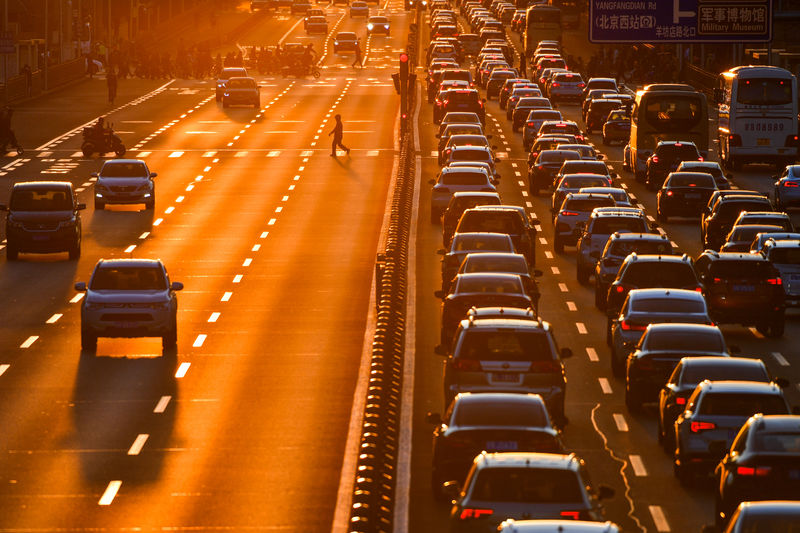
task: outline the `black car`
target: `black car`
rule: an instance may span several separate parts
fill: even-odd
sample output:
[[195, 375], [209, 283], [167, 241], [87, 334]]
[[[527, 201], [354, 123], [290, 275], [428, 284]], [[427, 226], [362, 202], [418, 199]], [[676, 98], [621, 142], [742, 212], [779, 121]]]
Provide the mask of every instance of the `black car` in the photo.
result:
[[[675, 449], [674, 438], [674, 422], [685, 409], [687, 400], [698, 384], [705, 380], [718, 381], [738, 380], [770, 383], [772, 379], [762, 359], [742, 357], [721, 357], [717, 354], [710, 356], [693, 355], [682, 358], [659, 392], [658, 441], [670, 455]], [[734, 352], [734, 346], [729, 350]]]
[[701, 221], [701, 234], [704, 249], [718, 250], [732, 227], [742, 211], [772, 211], [772, 206], [767, 196], [739, 195], [730, 190], [731, 194], [720, 195], [709, 212], [703, 214]]
[[625, 145], [629, 140], [631, 125], [630, 115], [622, 109], [614, 109], [609, 112], [602, 127], [602, 141], [603, 145], [611, 145], [612, 142], [618, 141]]
[[495, 192], [457, 192], [453, 194], [441, 217], [443, 245], [448, 246], [459, 220], [466, 209], [472, 208], [481, 205], [501, 205], [501, 200], [499, 194]]
[[41, 182], [19, 182], [14, 184], [8, 205], [0, 205], [0, 211], [6, 211], [6, 256], [9, 261], [17, 260], [20, 252], [41, 253], [67, 252], [70, 260], [79, 259], [81, 252], [82, 228], [80, 212], [87, 206], [77, 201], [77, 197], [70, 182], [39, 181]]
[[[766, 415], [756, 414], [747, 420], [738, 433], [730, 449], [715, 470], [718, 486], [715, 513], [720, 526], [729, 518], [740, 502], [776, 499], [785, 500], [800, 500], [800, 417], [793, 415]], [[774, 531], [786, 531], [800, 519], [800, 514], [795, 512], [789, 522], [770, 522], [775, 526]], [[773, 508], [769, 515], [778, 518], [782, 514], [780, 509]]]
[[670, 216], [700, 217], [705, 209], [709, 199], [717, 187], [714, 177], [710, 174], [698, 172], [676, 172], [669, 174], [657, 195], [657, 217], [663, 222], [667, 222]]
[[443, 417], [437, 413], [428, 413], [427, 420], [436, 426], [433, 433], [432, 490], [437, 499], [443, 499], [442, 487], [445, 481], [454, 480], [463, 482], [474, 458], [482, 452], [527, 452], [564, 453], [565, 448], [559, 432], [554, 428], [542, 397], [537, 394], [498, 393], [461, 393], [456, 396]]
[[770, 337], [781, 337], [784, 331], [785, 293], [779, 271], [761, 254], [737, 253], [729, 253], [707, 250], [695, 260], [695, 268], [700, 282], [704, 285], [709, 314], [717, 323], [737, 323], [747, 326], [754, 325], [759, 332]]
[[645, 179], [647, 188], [651, 190], [656, 190], [662, 186], [665, 179], [670, 172], [674, 172], [682, 161], [703, 161], [703, 158], [694, 143], [686, 141], [660, 141], [653, 152], [647, 160]]
[[711, 174], [714, 177], [718, 190], [731, 190], [731, 185], [730, 181], [732, 177], [730, 174], [725, 174], [719, 163], [715, 161], [684, 161], [677, 168], [676, 172], [699, 172]]
[[597, 98], [592, 100], [588, 106], [585, 117], [586, 132], [591, 134], [594, 131], [603, 129], [606, 120], [611, 112], [621, 107], [623, 103], [619, 100], [613, 99], [611, 95], [608, 95], [604, 98]]
[[433, 113], [434, 122], [438, 124], [448, 112], [473, 112], [477, 114], [482, 124], [485, 123], [485, 112], [484, 103], [476, 89], [457, 88], [459, 89], [450, 89], [439, 94], [435, 103]]
[[503, 233], [510, 236], [516, 252], [525, 255], [531, 267], [535, 267], [535, 248], [537, 231], [535, 227], [539, 222], [528, 215], [522, 207], [509, 205], [501, 205], [497, 206], [479, 206], [464, 211], [456, 229], [456, 233], [467, 232], [486, 232]]
[[579, 152], [572, 150], [542, 150], [538, 155], [534, 163], [528, 169], [528, 192], [533, 195], [538, 195], [541, 189], [549, 189], [553, 183], [554, 177], [558, 172], [565, 160], [580, 160], [581, 156]]

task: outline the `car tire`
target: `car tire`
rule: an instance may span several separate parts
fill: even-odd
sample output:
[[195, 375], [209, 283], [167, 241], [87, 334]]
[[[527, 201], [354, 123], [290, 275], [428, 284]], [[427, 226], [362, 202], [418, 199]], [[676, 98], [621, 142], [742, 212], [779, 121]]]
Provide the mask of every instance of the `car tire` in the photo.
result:
[[576, 277], [578, 282], [582, 285], [586, 285], [589, 281], [591, 275], [591, 271], [584, 267], [578, 265], [576, 271]]
[[557, 235], [555, 236], [554, 237], [553, 244], [555, 253], [560, 254], [564, 253], [564, 244], [562, 239]]
[[606, 335], [606, 344], [613, 349], [613, 339], [612, 328], [613, 322], [611, 318], [607, 316]]
[[96, 211], [100, 211], [105, 209], [105, 202], [96, 200], [94, 202], [94, 210]]
[[785, 327], [785, 318], [783, 313], [779, 314], [781, 315], [775, 317], [769, 321], [766, 325], [764, 333], [766, 337], [774, 338], [778, 338], [783, 336]]
[[75, 243], [73, 243], [68, 250], [68, 256], [69, 260], [73, 261], [79, 259], [81, 255], [81, 242], [79, 238]]
[[438, 471], [433, 470], [431, 477], [431, 490], [433, 494], [435, 501], [440, 502], [447, 502], [448, 500], [446, 495], [443, 489], [443, 485], [446, 480], [443, 479]]
[[642, 410], [641, 399], [635, 394], [631, 391], [629, 386], [626, 385], [625, 392], [625, 404], [628, 411], [633, 414], [636, 413], [640, 413]]
[[602, 137], [602, 143], [604, 146], [608, 146], [611, 144], [610, 142], [604, 134]]
[[173, 350], [177, 348], [177, 321], [174, 317], [170, 328], [162, 337], [162, 350]]
[[667, 223], [669, 218], [668, 215], [664, 213], [662, 209], [657, 209], [657, 210], [656, 214], [657, 218], [660, 222]]
[[81, 328], [81, 347], [83, 351], [92, 352], [96, 351], [97, 345], [97, 341], [98, 337], [94, 334], [85, 329]]
[[7, 261], [14, 261], [18, 260], [19, 251], [16, 246], [11, 244], [12, 243], [7, 243], [6, 248], [6, 255]]
[[607, 306], [606, 295], [603, 293], [602, 286], [596, 284], [595, 289], [595, 306], [599, 311], [605, 311]]
[[682, 487], [692, 487], [694, 484], [694, 472], [687, 466], [679, 464], [676, 459], [673, 462], [673, 473], [676, 478]]
[[153, 195], [149, 200], [144, 203], [146, 211], [147, 210], [153, 210], [155, 206], [155, 196]]

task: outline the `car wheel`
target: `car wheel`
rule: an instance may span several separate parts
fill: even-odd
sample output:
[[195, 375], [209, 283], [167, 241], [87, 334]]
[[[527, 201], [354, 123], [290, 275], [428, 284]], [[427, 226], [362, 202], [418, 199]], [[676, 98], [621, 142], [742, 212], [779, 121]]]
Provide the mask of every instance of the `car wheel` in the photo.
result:
[[625, 391], [625, 403], [627, 408], [630, 413], [639, 413], [642, 409], [641, 400], [632, 390], [631, 392], [630, 386], [626, 386]]
[[592, 272], [588, 269], [579, 265], [576, 270], [577, 274], [577, 280], [580, 284], [584, 285], [588, 283], [591, 273]]
[[97, 200], [95, 200], [94, 203], [94, 209], [95, 211], [99, 211], [104, 210], [105, 206], [105, 202]]
[[604, 134], [602, 137], [602, 144], [606, 146], [609, 146], [610, 144], [610, 142]]
[[92, 352], [96, 351], [97, 345], [97, 335], [94, 334], [85, 329], [81, 328], [81, 346], [82, 350]]
[[13, 245], [9, 242], [6, 246], [6, 257], [8, 261], [17, 261], [19, 252], [15, 245]]
[[668, 222], [668, 215], [665, 214], [662, 209], [657, 209], [656, 215], [658, 220], [664, 223]]
[[437, 470], [433, 470], [431, 477], [431, 488], [435, 501], [442, 502], [448, 501], [446, 494], [444, 493], [443, 486], [444, 482], [446, 481]]
[[553, 244], [555, 253], [560, 254], [564, 253], [564, 244], [562, 239], [557, 235], [554, 238]]
[[145, 209], [148, 210], [153, 210], [155, 206], [155, 198], [153, 195], [149, 200], [145, 202]]
[[162, 350], [172, 350], [176, 349], [177, 345], [177, 322], [175, 317], [173, 320], [171, 326], [168, 332], [162, 336]]
[[689, 487], [693, 486], [694, 478], [694, 472], [687, 466], [680, 463], [680, 465], [676, 458], [673, 462], [673, 471], [674, 475], [679, 482], [681, 486], [685, 487]]
[[770, 320], [765, 329], [766, 329], [765, 334], [767, 337], [774, 338], [782, 337], [784, 333], [785, 325], [785, 318], [783, 312], [779, 315]]
[[80, 258], [81, 254], [81, 242], [79, 238], [73, 245], [69, 248], [68, 253], [69, 260], [76, 260]]
[[609, 316], [607, 319], [606, 334], [606, 344], [613, 349], [613, 343], [612, 324], [613, 324], [612, 320]]
[[607, 306], [606, 303], [606, 295], [602, 289], [602, 285], [596, 284], [595, 289], [595, 305], [597, 309], [601, 311], [605, 311]]

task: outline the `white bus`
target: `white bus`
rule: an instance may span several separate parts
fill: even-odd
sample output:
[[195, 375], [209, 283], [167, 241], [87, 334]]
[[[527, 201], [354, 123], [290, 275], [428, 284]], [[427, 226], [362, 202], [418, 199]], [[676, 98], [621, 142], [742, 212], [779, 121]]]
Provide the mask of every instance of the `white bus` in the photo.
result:
[[720, 161], [727, 167], [738, 171], [745, 163], [772, 163], [779, 170], [796, 161], [798, 150], [798, 90], [796, 77], [784, 69], [771, 66], [739, 66], [722, 73], [719, 78], [719, 86], [715, 91], [715, 99], [718, 105], [718, 135]]

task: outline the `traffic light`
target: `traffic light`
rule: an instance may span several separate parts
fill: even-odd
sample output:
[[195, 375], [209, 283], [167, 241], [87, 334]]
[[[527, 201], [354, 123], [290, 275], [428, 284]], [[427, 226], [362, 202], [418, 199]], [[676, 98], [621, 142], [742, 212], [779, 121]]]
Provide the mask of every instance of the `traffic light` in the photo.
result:
[[405, 132], [408, 115], [407, 107], [408, 109], [408, 91], [409, 69], [409, 56], [406, 52], [400, 54], [399, 58], [400, 64], [399, 76], [400, 96], [401, 130]]

